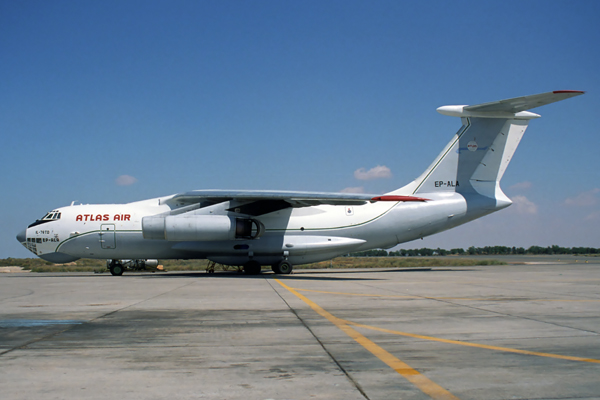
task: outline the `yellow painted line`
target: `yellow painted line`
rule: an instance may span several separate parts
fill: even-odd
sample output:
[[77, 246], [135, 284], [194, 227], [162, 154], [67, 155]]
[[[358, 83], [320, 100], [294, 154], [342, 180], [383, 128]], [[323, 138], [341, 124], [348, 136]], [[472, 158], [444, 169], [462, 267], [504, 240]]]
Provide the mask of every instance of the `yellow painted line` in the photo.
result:
[[[377, 331], [425, 340], [435, 341], [445, 343], [486, 349], [505, 352], [561, 359], [573, 361], [595, 363], [600, 363], [600, 360], [595, 359], [561, 355], [549, 353], [539, 352], [496, 346], [487, 345], [441, 338], [398, 331], [361, 324], [338, 318], [340, 323]], [[313, 292], [331, 294], [337, 294], [363, 296], [384, 297], [409, 297], [407, 296], [397, 296], [358, 294], [342, 292], [330, 292], [305, 289], [290, 288], [284, 285], [288, 290]], [[430, 297], [413, 297], [420, 299], [444, 299], [467, 300], [469, 299], [449, 298], [440, 297], [436, 298]], [[570, 301], [568, 300], [545, 300], [548, 301]], [[593, 302], [598, 300], [589, 300]], [[281, 281], [277, 281], [282, 285]], [[298, 296], [302, 295], [294, 293]]]
[[561, 355], [549, 353], [538, 352], [518, 349], [474, 343], [447, 339], [440, 338], [429, 336], [414, 334], [382, 328], [356, 323], [349, 321], [345, 321], [347, 324], [358, 327], [398, 335], [420, 339], [445, 343], [486, 349], [507, 352], [553, 358], [583, 362], [596, 363], [600, 364], [600, 360], [595, 359]]
[[348, 321], [336, 317], [294, 289], [286, 285], [278, 279], [274, 279], [278, 283], [308, 305], [317, 313], [328, 320], [399, 374], [416, 386], [424, 393], [436, 400], [461, 400], [451, 393], [394, 356], [370, 340], [350, 326]]
[[600, 299], [519, 299], [515, 300], [510, 298], [478, 298], [456, 297], [432, 297], [408, 295], [393, 295], [371, 294], [366, 294], [345, 292], [322, 291], [318, 290], [294, 288], [299, 291], [328, 294], [352, 296], [367, 297], [396, 298], [402, 299], [441, 300], [453, 300], [476, 301], [504, 301], [519, 302], [517, 301], [528, 302], [536, 301], [545, 302], [600, 302]]

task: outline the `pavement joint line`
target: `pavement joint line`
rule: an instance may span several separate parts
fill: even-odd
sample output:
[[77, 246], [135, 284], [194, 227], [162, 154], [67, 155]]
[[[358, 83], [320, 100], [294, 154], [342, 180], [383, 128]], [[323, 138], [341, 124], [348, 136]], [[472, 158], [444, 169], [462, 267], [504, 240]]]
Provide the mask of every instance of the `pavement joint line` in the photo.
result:
[[357, 323], [350, 321], [346, 321], [347, 324], [358, 327], [392, 334], [426, 340], [459, 345], [486, 349], [507, 352], [553, 358], [582, 362], [595, 363], [600, 364], [600, 360], [573, 356], [567, 356], [550, 353], [538, 352], [498, 346], [480, 344], [476, 343], [441, 338], [398, 331]]
[[319, 290], [295, 288], [295, 290], [299, 291], [319, 293], [328, 294], [352, 296], [371, 297], [398, 298], [411, 300], [412, 299], [435, 300], [461, 300], [468, 301], [466, 300], [475, 301], [508, 301], [512, 302], [519, 301], [532, 301], [555, 302], [600, 302], [600, 299], [523, 299], [521, 298], [516, 300], [509, 298], [478, 298], [456, 297], [434, 297], [410, 295], [396, 295], [374, 294], [366, 294], [346, 292], [323, 291]]
[[591, 334], [599, 335], [600, 333], [595, 331], [573, 327], [549, 321], [545, 321], [541, 320], [535, 318], [522, 315], [514, 315], [510, 313], [506, 312], [502, 312], [485, 308], [484, 306], [479, 306], [456, 303], [449, 300], [440, 298], [436, 299], [434, 298], [430, 298], [433, 300], [450, 305], [472, 309], [488, 313], [505, 316], [517, 319], [520, 319], [537, 322], [537, 323], [550, 325], [574, 330], [582, 332], [593, 333]]
[[361, 386], [349, 373], [340, 363], [327, 348], [323, 342], [319, 338], [307, 324], [275, 288], [271, 283], [269, 279], [267, 279], [267, 282], [284, 303], [295, 316], [301, 323], [310, 333], [325, 352], [336, 365], [344, 374], [346, 377], [365, 398], [365, 399], [370, 400], [363, 388]]
[[[346, 324], [367, 329], [403, 336], [416, 338], [430, 341], [434, 341], [465, 346], [480, 348], [499, 351], [553, 358], [582, 362], [595, 363], [600, 363], [600, 360], [573, 356], [566, 356], [550, 353], [538, 352], [498, 346], [487, 345], [469, 342], [447, 339], [398, 331], [357, 323], [347, 320], [341, 320]], [[375, 295], [359, 294], [340, 292], [331, 292], [306, 289], [302, 289], [294, 288], [294, 290], [331, 294], [353, 295], [362, 296], [385, 297], [396, 297], [407, 298], [441, 300], [463, 300], [465, 299], [438, 297], [438, 298], [414, 296], [384, 295]], [[588, 300], [579, 300], [583, 302]]]
[[[540, 294], [538, 293], [555, 295], [555, 292], [548, 290], [534, 290], [530, 288], [520, 288], [517, 290], [533, 293]], [[464, 283], [466, 284], [480, 288], [499, 289], [496, 285], [481, 282], [479, 283]], [[525, 283], [555, 283], [559, 281], [547, 282], [549, 281], [535, 280], [524, 281], [522, 280], [516, 281], [505, 281], [505, 283], [516, 283], [520, 284]], [[555, 301], [600, 301], [600, 299], [593, 297], [595, 298], [579, 299], [559, 299]], [[577, 294], [571, 294], [571, 296], [578, 297], [584, 297]], [[540, 299], [543, 301], [554, 301], [547, 299]], [[493, 283], [499, 283], [499, 281], [494, 280]], [[592, 283], [589, 280], [585, 282], [588, 282]]]
[[[482, 306], [477, 306], [453, 302], [451, 300], [439, 297], [440, 298], [413, 295], [423, 299], [427, 299], [435, 301], [454, 306], [467, 308], [489, 313], [505, 316], [517, 319], [522, 319], [536, 322], [538, 323], [552, 325], [557, 327], [570, 329], [582, 332], [590, 333], [596, 335], [600, 335], [600, 332], [559, 324], [554, 322], [540, 320], [535, 318], [521, 315], [515, 315], [494, 310], [488, 309]], [[375, 287], [363, 283], [364, 286], [369, 287]]]
[[275, 279], [279, 284], [308, 305], [317, 313], [328, 320], [387, 365], [414, 385], [425, 394], [435, 400], [461, 400], [445, 389], [393, 355], [367, 338], [352, 327], [347, 321], [337, 317], [327, 311], [294, 289], [285, 284], [280, 279]]

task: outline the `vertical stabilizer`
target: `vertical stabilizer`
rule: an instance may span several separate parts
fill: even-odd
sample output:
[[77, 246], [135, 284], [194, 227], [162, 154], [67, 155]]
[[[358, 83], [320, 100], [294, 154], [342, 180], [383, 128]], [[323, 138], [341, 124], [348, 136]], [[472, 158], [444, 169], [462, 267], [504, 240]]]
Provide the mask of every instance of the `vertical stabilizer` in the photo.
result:
[[461, 117], [463, 125], [430, 166], [418, 179], [390, 194], [415, 194], [455, 192], [465, 195], [481, 195], [495, 201], [494, 209], [500, 209], [512, 204], [501, 190], [499, 183], [521, 140], [530, 120], [541, 116], [526, 110], [579, 95], [585, 93], [578, 91], [557, 91], [535, 95], [470, 106], [444, 106], [436, 110], [445, 115]]

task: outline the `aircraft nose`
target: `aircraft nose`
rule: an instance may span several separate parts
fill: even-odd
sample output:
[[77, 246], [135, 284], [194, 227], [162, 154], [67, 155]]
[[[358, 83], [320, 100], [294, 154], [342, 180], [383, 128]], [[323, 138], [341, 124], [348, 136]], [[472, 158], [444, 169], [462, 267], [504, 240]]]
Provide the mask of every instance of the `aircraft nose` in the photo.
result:
[[26, 229], [23, 230], [23, 231], [19, 233], [16, 237], [19, 242], [21, 243], [25, 243], [26, 241]]

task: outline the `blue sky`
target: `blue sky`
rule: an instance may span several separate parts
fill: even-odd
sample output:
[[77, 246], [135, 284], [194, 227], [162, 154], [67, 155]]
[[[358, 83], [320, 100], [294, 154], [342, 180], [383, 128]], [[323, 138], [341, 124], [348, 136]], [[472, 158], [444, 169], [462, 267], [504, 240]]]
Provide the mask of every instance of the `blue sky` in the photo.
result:
[[0, 219], [0, 257], [30, 257], [14, 237], [23, 227], [53, 208], [79, 201], [85, 203], [122, 203], [195, 189], [263, 189], [337, 191], [352, 188], [369, 193], [382, 193], [399, 188], [421, 174], [457, 130], [461, 121], [434, 112], [441, 105], [478, 103], [555, 90], [586, 90], [586, 95], [534, 110], [543, 116], [532, 122], [501, 184], [515, 204], [508, 209], [450, 231], [402, 247], [461, 247], [493, 245], [523, 246], [548, 245], [600, 247], [600, 186], [599, 127], [600, 3], [595, 1], [412, 2], [394, 1], [18, 1], [0, 0], [0, 112], [2, 212]]

